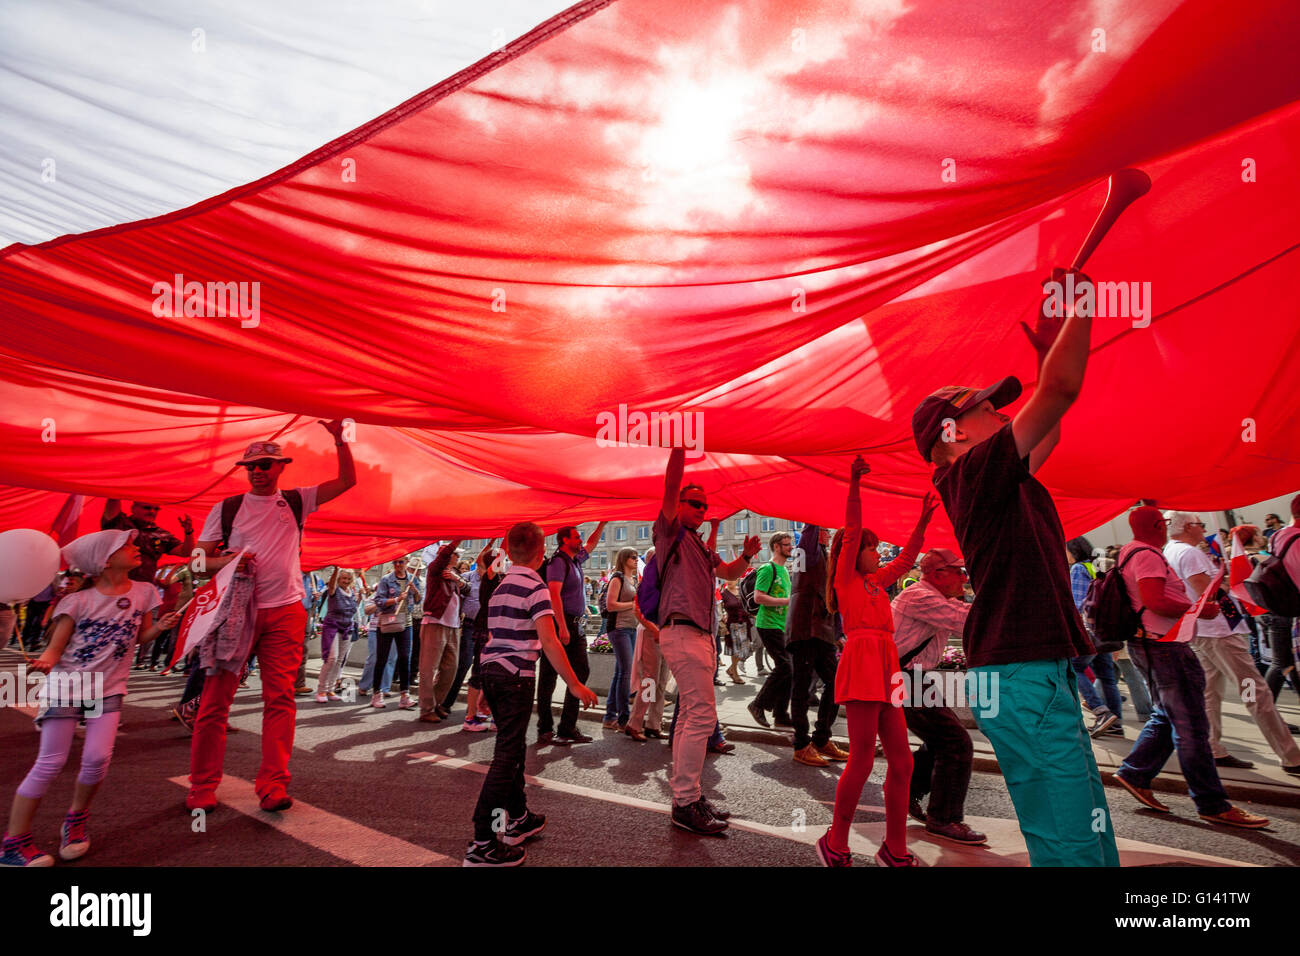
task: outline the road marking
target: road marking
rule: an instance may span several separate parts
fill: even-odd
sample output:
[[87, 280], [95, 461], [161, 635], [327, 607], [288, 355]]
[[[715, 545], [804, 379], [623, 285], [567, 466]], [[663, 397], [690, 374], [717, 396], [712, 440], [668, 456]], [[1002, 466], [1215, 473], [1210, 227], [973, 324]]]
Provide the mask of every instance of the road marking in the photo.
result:
[[[462, 861], [410, 843], [295, 799], [293, 807], [284, 813], [262, 812], [252, 783], [237, 777], [225, 775], [218, 790], [220, 803], [276, 829], [292, 838], [357, 866], [460, 866]], [[177, 776], [169, 780], [188, 790], [188, 776]]]
[[[1028, 864], [1028, 854], [1017, 821], [998, 818], [967, 817], [967, 822], [990, 837], [987, 847], [970, 847], [939, 840], [914, 824], [908, 828], [909, 849], [926, 865], [963, 866], [1023, 866]], [[1117, 837], [1117, 845], [1122, 854], [1122, 864], [1127, 866], [1193, 862], [1209, 866], [1256, 866], [1249, 863]], [[667, 815], [672, 806], [621, 794], [525, 774], [525, 782], [539, 788], [590, 798]], [[821, 836], [821, 828], [785, 826], [779, 827], [732, 817], [729, 828], [782, 839], [812, 847]], [[849, 836], [850, 851], [871, 859], [884, 840], [885, 821], [854, 824]], [[422, 751], [408, 754], [411, 763], [429, 763], [486, 775], [488, 766], [461, 758]]]

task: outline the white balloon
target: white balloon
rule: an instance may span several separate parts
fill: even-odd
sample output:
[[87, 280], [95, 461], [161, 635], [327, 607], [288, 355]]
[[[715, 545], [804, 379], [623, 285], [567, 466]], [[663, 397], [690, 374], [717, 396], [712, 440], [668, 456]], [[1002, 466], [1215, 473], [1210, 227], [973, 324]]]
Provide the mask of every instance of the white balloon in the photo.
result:
[[35, 596], [52, 583], [58, 571], [60, 562], [60, 548], [48, 534], [32, 529], [13, 529], [0, 533], [0, 603], [11, 603], [25, 601]]

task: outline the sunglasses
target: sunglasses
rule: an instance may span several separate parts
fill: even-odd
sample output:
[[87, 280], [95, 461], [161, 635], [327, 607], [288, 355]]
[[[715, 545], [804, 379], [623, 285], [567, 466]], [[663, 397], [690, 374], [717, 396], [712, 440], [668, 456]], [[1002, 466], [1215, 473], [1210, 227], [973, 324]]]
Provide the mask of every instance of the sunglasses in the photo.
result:
[[247, 471], [251, 472], [255, 470], [268, 471], [278, 462], [268, 459], [261, 459], [256, 461], [246, 463], [244, 466]]
[[708, 507], [707, 502], [701, 501], [697, 499], [683, 499], [683, 503], [700, 510], [707, 510]]

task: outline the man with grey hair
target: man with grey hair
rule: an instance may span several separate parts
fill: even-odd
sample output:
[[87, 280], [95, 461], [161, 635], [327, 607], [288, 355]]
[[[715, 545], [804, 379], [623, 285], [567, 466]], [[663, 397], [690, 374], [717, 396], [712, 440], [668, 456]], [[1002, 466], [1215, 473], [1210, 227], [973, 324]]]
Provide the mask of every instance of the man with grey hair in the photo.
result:
[[[958, 844], [977, 845], [986, 843], [986, 837], [963, 822], [964, 802], [972, 775], [973, 746], [969, 733], [949, 706], [925, 706], [912, 683], [914, 698], [902, 707], [908, 730], [923, 742], [914, 754], [909, 809], [910, 815], [924, 823], [928, 832]], [[970, 608], [961, 598], [968, 575], [960, 557], [947, 548], [934, 548], [920, 559], [921, 578], [916, 584], [900, 591], [891, 604], [900, 666], [905, 672], [911, 667], [923, 672], [936, 669], [950, 635], [962, 635]], [[921, 800], [929, 793], [928, 812], [922, 809]]]
[[[1287, 773], [1300, 776], [1300, 749], [1291, 737], [1286, 724], [1277, 711], [1273, 696], [1255, 666], [1249, 651], [1244, 621], [1240, 617], [1231, 625], [1221, 613], [1210, 619], [1199, 620], [1192, 647], [1205, 672], [1205, 703], [1210, 725], [1210, 742], [1217, 766], [1252, 768], [1252, 763], [1230, 755], [1221, 742], [1223, 686], [1225, 678], [1231, 679], [1250, 713]], [[1199, 546], [1205, 539], [1205, 526], [1197, 514], [1183, 511], [1165, 511], [1164, 516], [1168, 524], [1169, 540], [1164, 549], [1165, 558], [1184, 584], [1188, 600], [1195, 602], [1210, 583], [1217, 570]]]

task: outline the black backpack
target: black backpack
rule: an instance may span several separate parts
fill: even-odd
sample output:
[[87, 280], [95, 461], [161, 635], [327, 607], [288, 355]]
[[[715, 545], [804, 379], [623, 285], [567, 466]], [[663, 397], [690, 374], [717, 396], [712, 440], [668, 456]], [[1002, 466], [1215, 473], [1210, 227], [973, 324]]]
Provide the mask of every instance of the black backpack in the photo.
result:
[[550, 555], [544, 558], [537, 571], [544, 584], [547, 584], [547, 575], [550, 564], [555, 560], [562, 557], [570, 566], [576, 567], [576, 563], [562, 549], [558, 549]]
[[1285, 554], [1292, 546], [1300, 534], [1290, 535], [1277, 553], [1271, 554], [1256, 566], [1244, 584], [1252, 602], [1281, 617], [1300, 617], [1300, 592], [1285, 567], [1283, 561]]
[[1149, 550], [1161, 553], [1153, 547], [1135, 549], [1113, 568], [1099, 574], [1091, 581], [1081, 608], [1082, 615], [1092, 625], [1096, 653], [1109, 653], [1121, 649], [1126, 641], [1134, 639], [1141, 629], [1141, 609], [1135, 611], [1121, 573], [1123, 567], [1138, 551]]

